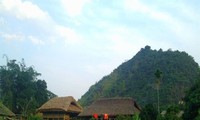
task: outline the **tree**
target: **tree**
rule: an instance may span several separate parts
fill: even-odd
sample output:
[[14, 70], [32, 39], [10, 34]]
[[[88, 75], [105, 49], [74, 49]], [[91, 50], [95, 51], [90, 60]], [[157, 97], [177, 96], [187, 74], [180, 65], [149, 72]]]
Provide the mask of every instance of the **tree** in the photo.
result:
[[157, 119], [158, 120], [182, 120], [181, 116], [183, 111], [181, 111], [180, 107], [176, 105], [171, 105], [167, 108], [166, 113], [162, 114], [159, 115]]
[[196, 84], [192, 87], [191, 88], [187, 93], [185, 99], [185, 107], [184, 120], [197, 120], [200, 116], [200, 77]]
[[36, 71], [33, 67], [34, 66], [27, 67], [23, 59], [22, 60], [21, 62], [17, 62], [16, 60], [8, 60], [8, 57], [7, 60], [7, 64], [3, 66], [0, 66], [0, 99], [4, 105], [5, 105], [15, 113], [24, 115], [25, 116], [30, 114], [31, 113], [35, 112], [35, 110], [50, 98], [55, 96], [56, 95], [47, 90], [47, 85], [45, 81], [43, 80], [38, 79], [38, 78], [41, 74]]
[[140, 116], [141, 120], [156, 120], [158, 113], [157, 109], [153, 106], [155, 105], [149, 104], [147, 104], [142, 110], [140, 114]]
[[45, 80], [37, 80], [36, 83], [36, 89], [35, 98], [38, 104], [37, 106], [45, 103], [48, 99], [48, 97], [47, 84]]
[[154, 75], [155, 75], [157, 79], [156, 82], [157, 96], [157, 105], [158, 113], [160, 113], [160, 104], [159, 106], [160, 101], [159, 92], [160, 86], [160, 82], [162, 74], [162, 72], [161, 71], [157, 69]]

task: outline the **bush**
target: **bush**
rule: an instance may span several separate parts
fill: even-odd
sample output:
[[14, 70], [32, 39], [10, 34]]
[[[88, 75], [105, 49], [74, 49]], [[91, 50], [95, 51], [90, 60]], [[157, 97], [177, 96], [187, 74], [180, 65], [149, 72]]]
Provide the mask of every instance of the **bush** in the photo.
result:
[[141, 120], [156, 120], [158, 114], [157, 110], [154, 105], [150, 104], [149, 104], [145, 106], [142, 110], [140, 114], [140, 116]]
[[43, 116], [37, 115], [30, 115], [27, 120], [43, 120], [42, 117]]
[[137, 114], [133, 116], [128, 116], [120, 115], [116, 117], [116, 120], [140, 120], [139, 115], [140, 114]]

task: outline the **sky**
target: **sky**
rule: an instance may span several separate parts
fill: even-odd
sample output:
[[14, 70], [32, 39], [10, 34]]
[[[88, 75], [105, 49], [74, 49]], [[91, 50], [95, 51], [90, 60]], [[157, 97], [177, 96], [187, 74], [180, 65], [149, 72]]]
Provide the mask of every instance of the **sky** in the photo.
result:
[[15, 59], [19, 61], [24, 58], [26, 66], [33, 66], [36, 71], [42, 74], [38, 79], [44, 79], [47, 83], [48, 89], [59, 96], [72, 96], [76, 99], [80, 99], [83, 94], [89, 89], [89, 87], [99, 81], [103, 77], [108, 75], [122, 63], [130, 59], [142, 48], [148, 45], [157, 50], [161, 48], [164, 50], [172, 49], [186, 52], [193, 57], [196, 62], [200, 65], [200, 15], [199, 0], [142, 0], [0, 0], [0, 65], [6, 65], [6, 59], [2, 57], [5, 53], [9, 59]]

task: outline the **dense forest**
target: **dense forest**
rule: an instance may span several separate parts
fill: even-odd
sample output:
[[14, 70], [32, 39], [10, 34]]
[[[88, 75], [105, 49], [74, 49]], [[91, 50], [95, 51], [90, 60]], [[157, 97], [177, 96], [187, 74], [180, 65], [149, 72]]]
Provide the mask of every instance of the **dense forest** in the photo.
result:
[[21, 60], [23, 61], [19, 62], [15, 60], [10, 60], [5, 56], [7, 58], [7, 62], [6, 65], [4, 65], [0, 66], [0, 102], [1, 102], [16, 114], [21, 114], [25, 116], [35, 112], [37, 108], [38, 108], [45, 102], [51, 98], [56, 96], [55, 94], [48, 90], [47, 89], [47, 84], [45, 80], [38, 79], [38, 78], [41, 74], [36, 71], [33, 66], [27, 67], [23, 59]]
[[135, 99], [138, 104], [142, 107], [149, 104], [157, 104], [158, 100], [157, 101], [158, 92], [157, 94], [158, 89], [157, 84], [158, 86], [158, 79], [157, 81], [156, 71], [160, 71], [159, 86], [159, 100], [161, 108], [167, 107], [169, 105], [176, 104], [184, 99], [186, 91], [192, 86], [193, 86], [195, 82], [198, 78], [199, 72], [199, 65], [195, 62], [193, 58], [185, 52], [175, 51], [170, 50], [164, 51], [162, 49], [158, 50], [152, 50], [150, 46], [146, 46], [143, 48], [131, 59], [123, 63], [112, 72], [111, 74], [104, 77], [98, 82], [90, 87], [88, 91], [83, 95], [79, 101], [82, 106], [87, 106], [91, 104], [95, 100], [99, 98], [120, 97], [131, 97]]

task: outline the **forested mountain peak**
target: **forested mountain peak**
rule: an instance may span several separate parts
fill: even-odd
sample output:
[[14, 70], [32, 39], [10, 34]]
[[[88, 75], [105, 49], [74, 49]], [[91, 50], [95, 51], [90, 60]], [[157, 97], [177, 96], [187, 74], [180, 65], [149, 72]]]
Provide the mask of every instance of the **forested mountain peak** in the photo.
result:
[[164, 105], [177, 103], [177, 102], [182, 100], [185, 95], [185, 91], [193, 85], [198, 76], [199, 72], [199, 65], [194, 61], [193, 57], [189, 55], [185, 52], [181, 52], [177, 50], [173, 51], [169, 48], [166, 52], [161, 49], [157, 50], [152, 50], [150, 46], [146, 46], [140, 50], [133, 58], [123, 63], [119, 66], [109, 75], [105, 76], [98, 82], [90, 87], [88, 91], [83, 95], [79, 101], [84, 107], [90, 104], [95, 100], [99, 98], [125, 97], [131, 97], [135, 99], [141, 106], [143, 106], [149, 103], [155, 104], [157, 99], [156, 96], [156, 76], [153, 74], [158, 70], [162, 71], [162, 74], [160, 82], [160, 102], [161, 106]]

